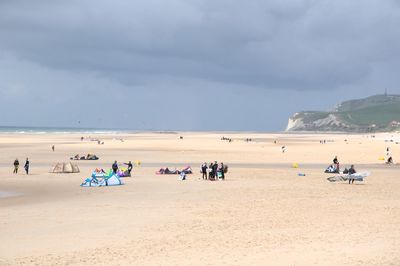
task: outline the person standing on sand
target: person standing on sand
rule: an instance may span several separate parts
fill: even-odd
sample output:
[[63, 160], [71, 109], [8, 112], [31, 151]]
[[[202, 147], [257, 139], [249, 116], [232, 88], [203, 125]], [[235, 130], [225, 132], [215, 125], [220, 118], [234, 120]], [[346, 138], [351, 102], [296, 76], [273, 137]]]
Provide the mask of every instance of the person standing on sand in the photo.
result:
[[207, 180], [208, 179], [207, 176], [207, 171], [208, 167], [206, 161], [205, 163], [201, 165], [201, 169], [202, 177], [203, 180]]
[[114, 174], [116, 174], [118, 169], [118, 165], [117, 161], [114, 161], [113, 165], [112, 163], [112, 169]]
[[211, 162], [208, 168], [209, 168], [209, 180], [213, 180], [214, 178], [214, 171], [213, 173], [214, 169], [214, 164]]
[[129, 174], [131, 174], [131, 169], [132, 171], [133, 166], [130, 160], [129, 163], [123, 163], [128, 166], [127, 171], [128, 169]]
[[339, 162], [337, 158], [337, 156], [335, 156], [333, 160], [333, 164], [334, 164], [336, 169], [335, 169], [337, 173], [340, 173], [340, 166]]
[[24, 167], [25, 170], [27, 175], [29, 174], [29, 165], [30, 163], [27, 157], [26, 160]]
[[221, 179], [224, 180], [225, 178], [225, 167], [222, 161], [221, 164]]
[[54, 153], [55, 149], [55, 146], [53, 144], [52, 146], [52, 150]]
[[349, 177], [349, 184], [351, 183], [353, 184], [355, 179], [351, 177], [351, 175], [356, 173], [356, 171], [353, 164], [352, 166], [351, 164], [351, 166], [348, 171]]
[[212, 170], [214, 178], [216, 181], [218, 178], [217, 174], [218, 172], [218, 165], [217, 161], [215, 161], [212, 168], [213, 168], [213, 172]]
[[13, 173], [16, 174], [18, 173], [19, 163], [18, 159], [15, 159], [14, 164], [14, 169]]

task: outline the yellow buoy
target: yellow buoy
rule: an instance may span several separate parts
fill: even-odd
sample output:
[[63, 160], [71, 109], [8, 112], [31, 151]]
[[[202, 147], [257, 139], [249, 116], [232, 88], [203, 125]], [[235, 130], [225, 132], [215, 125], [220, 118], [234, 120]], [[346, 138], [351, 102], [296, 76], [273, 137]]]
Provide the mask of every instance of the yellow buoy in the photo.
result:
[[294, 168], [298, 168], [299, 167], [298, 163], [293, 163], [292, 167]]

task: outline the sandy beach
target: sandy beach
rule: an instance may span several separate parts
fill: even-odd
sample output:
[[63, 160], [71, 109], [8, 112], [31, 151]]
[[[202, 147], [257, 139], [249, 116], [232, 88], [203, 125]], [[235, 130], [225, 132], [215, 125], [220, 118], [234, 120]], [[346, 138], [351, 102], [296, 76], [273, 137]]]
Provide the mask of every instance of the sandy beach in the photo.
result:
[[[400, 265], [400, 165], [387, 165], [379, 158], [385, 156], [386, 147], [390, 147], [395, 163], [400, 161], [400, 133], [368, 135], [326, 134], [237, 133], [190, 132], [170, 133], [152, 132], [131, 134], [100, 134], [90, 136], [105, 142], [99, 146], [96, 141], [80, 140], [80, 134], [0, 134], [0, 265]], [[140, 161], [142, 166], [134, 168], [132, 177], [124, 178], [125, 185], [113, 187], [83, 188], [79, 185], [96, 168], [109, 169], [115, 159], [119, 162]], [[353, 184], [328, 182], [324, 171], [336, 154], [343, 168], [354, 164], [359, 172], [368, 171], [372, 174], [363, 182]], [[93, 153], [101, 158], [97, 161], [77, 161], [81, 173], [73, 174], [54, 174], [48, 172], [56, 162], [68, 162], [71, 155]], [[215, 161], [226, 163], [230, 167], [225, 181], [201, 181], [200, 163]], [[162, 167], [180, 169], [190, 164], [195, 172], [185, 181], [179, 181], [177, 175], [155, 175], [156, 171]], [[15, 157], [22, 163], [18, 175], [12, 174]], [[29, 176], [24, 173], [23, 165], [28, 156], [31, 166]], [[233, 142], [222, 141], [221, 136], [232, 138]], [[252, 142], [245, 142], [244, 138], [252, 138]], [[285, 154], [281, 150], [282, 145], [286, 147]], [[300, 168], [291, 167], [296, 162]]]

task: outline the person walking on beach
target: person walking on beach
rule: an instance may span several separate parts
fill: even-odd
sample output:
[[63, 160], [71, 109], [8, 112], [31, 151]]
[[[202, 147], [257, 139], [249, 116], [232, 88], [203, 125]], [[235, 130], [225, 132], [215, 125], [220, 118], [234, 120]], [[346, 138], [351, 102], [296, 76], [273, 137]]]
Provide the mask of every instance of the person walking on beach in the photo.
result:
[[351, 164], [351, 166], [348, 171], [349, 177], [349, 184], [352, 183], [353, 185], [355, 178], [354, 180], [354, 176], [352, 179], [351, 175], [356, 173], [356, 171], [353, 164], [352, 166]]
[[201, 169], [202, 177], [203, 180], [207, 180], [208, 179], [207, 176], [207, 171], [208, 167], [206, 161], [205, 163], [201, 165]]
[[53, 144], [52, 146], [52, 150], [54, 153], [55, 149], [55, 146]]
[[14, 169], [13, 173], [16, 174], [18, 173], [19, 163], [18, 159], [15, 159], [14, 164]]
[[112, 169], [114, 174], [116, 174], [118, 169], [118, 165], [117, 161], [114, 161], [113, 165], [112, 163]]
[[25, 170], [27, 175], [29, 174], [29, 165], [30, 163], [27, 157], [26, 160], [24, 167]]

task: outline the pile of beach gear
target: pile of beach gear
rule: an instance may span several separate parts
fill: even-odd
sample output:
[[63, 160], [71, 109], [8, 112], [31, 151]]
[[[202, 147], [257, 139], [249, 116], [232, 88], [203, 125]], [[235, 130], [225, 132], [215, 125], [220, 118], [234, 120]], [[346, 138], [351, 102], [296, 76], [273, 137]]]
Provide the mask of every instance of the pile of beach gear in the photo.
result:
[[74, 155], [76, 156], [70, 157], [70, 160], [97, 160], [100, 158], [94, 154], [90, 154], [90, 153], [85, 156], [81, 156], [78, 154]]
[[111, 169], [106, 172], [102, 169], [95, 169], [92, 173], [91, 177], [85, 179], [83, 183], [80, 185], [83, 187], [95, 187], [110, 186], [114, 186], [123, 185], [124, 184], [121, 179], [122, 176], [119, 176], [118, 172], [114, 173]]
[[167, 167], [165, 168], [161, 168], [155, 173], [158, 175], [180, 175], [181, 173], [188, 174], [192, 174], [192, 168], [189, 166], [187, 166], [181, 170], [173, 169], [175, 170], [171, 170]]

